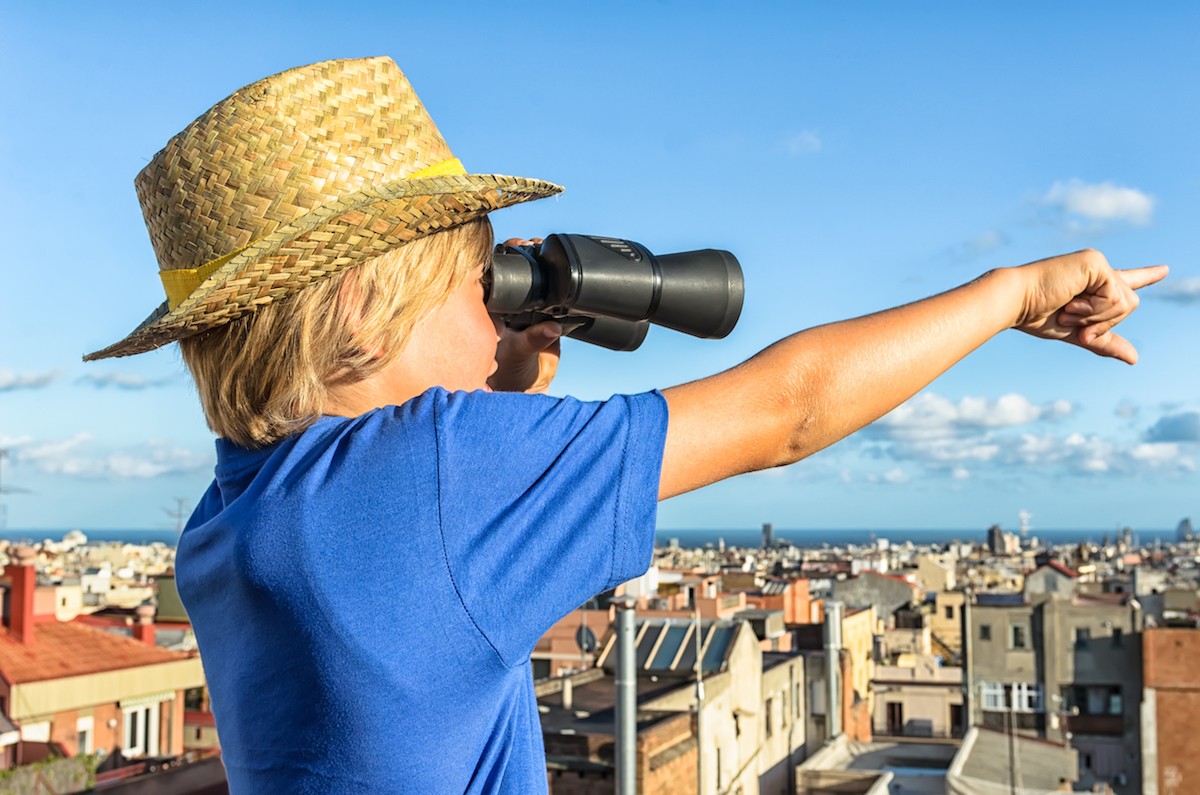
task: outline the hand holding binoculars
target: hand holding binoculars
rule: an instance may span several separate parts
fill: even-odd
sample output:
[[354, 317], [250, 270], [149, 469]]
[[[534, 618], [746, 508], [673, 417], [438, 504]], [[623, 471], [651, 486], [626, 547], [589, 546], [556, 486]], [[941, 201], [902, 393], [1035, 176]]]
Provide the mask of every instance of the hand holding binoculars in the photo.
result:
[[744, 295], [743, 273], [737, 259], [728, 251], [709, 249], [679, 253], [655, 255], [635, 241], [608, 237], [552, 233], [542, 244], [516, 247], [501, 245], [495, 249], [485, 299], [489, 312], [502, 318], [509, 327], [519, 329], [550, 318], [562, 323], [567, 336], [617, 351], [632, 351], [640, 346], [651, 323], [703, 338], [723, 338], [734, 328], [740, 316]]

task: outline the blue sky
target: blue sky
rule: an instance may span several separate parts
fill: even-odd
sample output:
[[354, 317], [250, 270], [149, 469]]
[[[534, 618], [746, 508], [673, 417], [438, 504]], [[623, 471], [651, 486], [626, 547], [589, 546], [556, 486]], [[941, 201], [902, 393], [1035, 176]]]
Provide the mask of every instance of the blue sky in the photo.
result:
[[1134, 368], [1010, 332], [1000, 336], [885, 420], [797, 466], [735, 479], [661, 505], [663, 528], [750, 527], [767, 520], [782, 528], [981, 528], [1031, 512], [1034, 527], [1169, 529], [1184, 516], [1200, 517], [1200, 373], [1192, 335], [1200, 314], [1200, 151], [1195, 144], [1200, 122], [1200, 10], [1190, 4], [928, 4], [484, 3], [360, 3], [54, 4], [24, 2], [0, 8], [0, 95], [6, 123], [0, 131], [0, 212], [7, 240], [0, 261], [0, 432], [9, 528], [169, 527], [176, 496], [193, 503], [209, 481], [212, 442], [175, 348], [84, 366], [79, 356], [122, 337], [163, 299], [132, 185], [133, 176], [172, 135], [234, 89], [281, 69], [335, 57], [391, 55], [404, 69], [453, 149], [470, 170], [545, 178], [567, 186], [563, 196], [493, 215], [499, 239], [564, 231], [631, 237], [660, 252], [713, 246], [734, 251], [747, 273], [747, 296], [741, 324], [725, 341], [700, 341], [656, 329], [639, 352], [619, 355], [568, 341], [556, 391], [591, 398], [676, 384], [729, 367], [792, 331], [901, 303], [960, 284], [987, 270], [1092, 245], [1121, 266], [1169, 263], [1170, 280], [1145, 291], [1143, 307], [1124, 329], [1143, 357]]

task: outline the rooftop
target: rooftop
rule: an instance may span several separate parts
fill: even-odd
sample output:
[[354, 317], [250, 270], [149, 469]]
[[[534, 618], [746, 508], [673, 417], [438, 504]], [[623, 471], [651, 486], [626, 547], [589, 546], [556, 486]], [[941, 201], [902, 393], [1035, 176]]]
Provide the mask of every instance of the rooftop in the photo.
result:
[[12, 684], [50, 680], [188, 659], [188, 655], [169, 651], [102, 630], [76, 623], [48, 622], [36, 624], [33, 644], [23, 644], [8, 632], [0, 631], [0, 676]]
[[[616, 694], [615, 677], [607, 674], [602, 677], [571, 686], [571, 708], [563, 708], [563, 693], [559, 691], [538, 696], [538, 705], [543, 733], [612, 735], [614, 731]], [[656, 699], [677, 688], [691, 686], [691, 683], [673, 679], [654, 680], [647, 676], [639, 676], [637, 680], [637, 699], [640, 704]], [[637, 721], [639, 730], [655, 724], [674, 713], [638, 709]]]
[[1049, 561], [1038, 568], [1047, 568], [1047, 567], [1057, 572], [1070, 578], [1075, 578], [1079, 577], [1079, 573], [1055, 561]]

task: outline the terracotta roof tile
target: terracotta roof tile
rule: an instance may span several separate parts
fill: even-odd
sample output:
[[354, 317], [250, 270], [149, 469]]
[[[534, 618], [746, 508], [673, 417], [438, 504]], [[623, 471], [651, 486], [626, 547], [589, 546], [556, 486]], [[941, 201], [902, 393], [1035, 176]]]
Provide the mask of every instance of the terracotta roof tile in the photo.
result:
[[6, 631], [0, 628], [0, 675], [12, 684], [49, 680], [187, 659], [187, 655], [148, 645], [114, 633], [75, 623], [52, 622], [36, 624], [34, 642], [29, 645], [23, 644]]
[[1049, 561], [1043, 566], [1047, 566], [1059, 573], [1071, 578], [1076, 578], [1080, 575], [1072, 570], [1055, 561]]

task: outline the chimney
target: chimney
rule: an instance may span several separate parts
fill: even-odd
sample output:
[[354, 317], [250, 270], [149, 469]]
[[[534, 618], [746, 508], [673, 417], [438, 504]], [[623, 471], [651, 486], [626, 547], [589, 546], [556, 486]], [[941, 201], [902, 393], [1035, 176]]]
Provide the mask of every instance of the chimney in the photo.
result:
[[156, 610], [154, 605], [145, 603], [138, 606], [135, 611], [137, 622], [133, 628], [133, 638], [138, 641], [152, 646], [156, 645], [154, 619]]
[[831, 602], [826, 605], [824, 629], [824, 642], [826, 658], [826, 684], [827, 688], [826, 721], [826, 740], [831, 741], [842, 733], [841, 716], [844, 683], [841, 676], [840, 655], [842, 644], [842, 632], [843, 604], [839, 602]]
[[569, 676], [562, 682], [562, 707], [566, 710], [571, 710], [573, 707], [573, 686], [572, 681]]
[[27, 546], [13, 546], [8, 550], [11, 560], [5, 569], [5, 574], [11, 581], [9, 612], [9, 632], [21, 643], [31, 645], [34, 641], [34, 598], [36, 587], [36, 571], [33, 561], [36, 556], [35, 550]]

